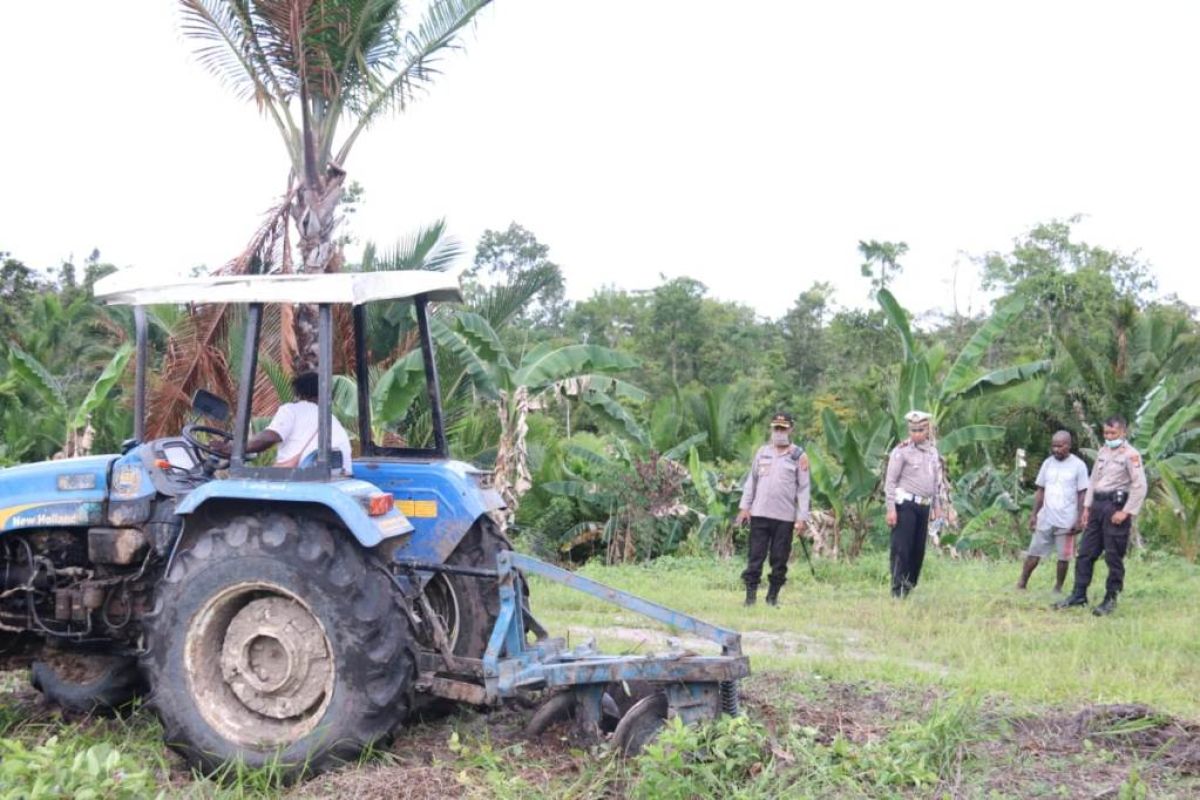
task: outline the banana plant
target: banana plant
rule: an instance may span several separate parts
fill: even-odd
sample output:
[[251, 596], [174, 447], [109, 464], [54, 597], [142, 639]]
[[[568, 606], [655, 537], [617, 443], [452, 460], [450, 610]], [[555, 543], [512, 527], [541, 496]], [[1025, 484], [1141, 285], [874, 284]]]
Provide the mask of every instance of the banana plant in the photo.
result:
[[1182, 555], [1190, 561], [1195, 562], [1200, 553], [1200, 487], [1188, 482], [1169, 465], [1164, 463], [1159, 468], [1159, 482], [1154, 492], [1154, 496], [1169, 512], [1173, 537]]
[[[639, 365], [636, 358], [600, 345], [541, 343], [518, 357], [510, 355], [495, 329], [482, 314], [460, 309], [451, 314], [431, 318], [430, 330], [440, 349], [447, 351], [463, 368], [447, 393], [457, 393], [460, 383], [469, 387], [477, 399], [493, 407], [501, 425], [495, 465], [497, 487], [508, 502], [510, 515], [516, 511], [520, 498], [531, 486], [526, 438], [529, 415], [545, 407], [563, 392], [577, 391], [579, 397], [602, 415], [628, 431], [637, 431], [636, 424], [618, 400], [624, 399], [639, 402], [645, 399], [645, 392], [615, 376]], [[419, 356], [412, 363], [413, 369], [391, 367], [387, 416], [404, 412], [424, 387], [424, 375], [417, 370]]]
[[[95, 434], [91, 418], [110, 400], [109, 395], [125, 373], [133, 352], [133, 346], [127, 343], [119, 348], [89, 387], [85, 396], [76, 404], [69, 399], [61, 383], [38, 359], [15, 344], [9, 344], [8, 373], [0, 389], [0, 393], [16, 398], [33, 397], [40, 403], [41, 411], [37, 416], [44, 424], [39, 428], [47, 438], [57, 429], [54, 441], [59, 447], [58, 453], [65, 457], [89, 455]], [[38, 443], [30, 440], [27, 450], [35, 448]]]
[[[1017, 299], [999, 306], [971, 337], [951, 364], [946, 368], [947, 353], [940, 345], [927, 348], [917, 342], [911, 331], [908, 315], [887, 289], [880, 289], [877, 298], [887, 318], [900, 337], [904, 358], [896, 384], [890, 389], [888, 398], [896, 432], [900, 434], [905, 430], [904, 415], [912, 409], [928, 410], [939, 427], [961, 403], [1021, 384], [1047, 372], [1051, 363], [1047, 358], [984, 371], [982, 364], [984, 357], [1002, 332], [1016, 322], [1025, 309], [1025, 301]], [[936, 442], [943, 456], [963, 447], [1003, 438], [1004, 427], [992, 425], [970, 425], [946, 433]]]
[[892, 421], [888, 413], [876, 412], [873, 416], [850, 423], [843, 423], [830, 407], [822, 411], [824, 444], [814, 443], [808, 449], [812, 490], [815, 502], [830, 509], [833, 513], [835, 530], [831, 553], [835, 558], [840, 549], [840, 535], [843, 528], [852, 532], [847, 552], [851, 559], [859, 555], [871, 530], [870, 506], [879, 500], [879, 490], [889, 446], [893, 442]]
[[733, 553], [733, 521], [736, 515], [739, 496], [736, 486], [722, 486], [719, 475], [704, 465], [694, 444], [688, 448], [688, 469], [694, 489], [704, 507], [695, 510], [699, 520], [699, 525], [695, 532], [698, 541], [705, 552], [711, 551], [722, 557], [730, 557]]
[[1151, 486], [1168, 472], [1177, 478], [1200, 484], [1200, 453], [1188, 450], [1200, 437], [1200, 425], [1195, 423], [1200, 417], [1200, 404], [1197, 400], [1197, 391], [1200, 387], [1200, 373], [1193, 372], [1186, 375], [1171, 375], [1163, 378], [1147, 393], [1134, 416], [1132, 444], [1141, 453], [1146, 466], [1147, 478]]
[[[605, 546], [608, 563], [620, 563], [672, 552], [679, 544], [694, 511], [683, 502], [683, 482], [688, 473], [680, 464], [657, 453], [631, 449], [620, 437], [610, 436], [604, 440], [603, 451], [570, 442], [564, 444], [563, 479], [540, 484], [539, 489], [551, 495], [569, 498], [577, 504], [582, 521], [562, 534], [564, 551], [590, 540], [604, 540]], [[576, 472], [566, 465], [567, 460], [575, 461], [581, 468]]]

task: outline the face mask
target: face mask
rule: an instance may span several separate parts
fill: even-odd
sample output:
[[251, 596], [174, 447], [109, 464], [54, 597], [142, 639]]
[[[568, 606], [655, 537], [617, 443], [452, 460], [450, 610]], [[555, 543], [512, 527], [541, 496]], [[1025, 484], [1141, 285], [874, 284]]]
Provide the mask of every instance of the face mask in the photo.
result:
[[790, 442], [790, 435], [785, 431], [772, 431], [771, 438], [772, 444], [778, 446], [787, 446]]
[[1112, 440], [1106, 440], [1106, 445], [1110, 448], [1114, 449], [1119, 447], [1124, 443], [1124, 439], [1116, 439]]

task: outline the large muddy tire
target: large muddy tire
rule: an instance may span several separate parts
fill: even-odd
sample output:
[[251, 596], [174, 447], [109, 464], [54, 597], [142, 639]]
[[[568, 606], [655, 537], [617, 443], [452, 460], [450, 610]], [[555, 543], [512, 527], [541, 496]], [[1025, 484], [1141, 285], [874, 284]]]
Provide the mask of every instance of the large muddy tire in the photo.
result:
[[[499, 591], [495, 580], [439, 573], [427, 585], [426, 590], [435, 611], [443, 620], [455, 655], [468, 658], [482, 658], [500, 610]], [[492, 519], [485, 516], [478, 519], [447, 560], [446, 564], [495, 570], [497, 555], [503, 550], [512, 550], [511, 546]]]
[[371, 565], [350, 534], [318, 521], [275, 514], [241, 516], [202, 532], [180, 553], [157, 591], [153, 613], [146, 620], [148, 650], [142, 665], [151, 685], [150, 704], [163, 722], [166, 742], [202, 771], [210, 772], [235, 759], [252, 767], [279, 764], [290, 777], [321, 771], [355, 758], [368, 745], [388, 735], [410, 710], [415, 660], [408, 621], [394, 603], [392, 585], [384, 573]]
[[31, 665], [31, 684], [49, 700], [67, 711], [79, 713], [110, 712], [129, 704], [145, 689], [136, 658], [66, 651], [46, 655], [45, 660], [34, 661]]

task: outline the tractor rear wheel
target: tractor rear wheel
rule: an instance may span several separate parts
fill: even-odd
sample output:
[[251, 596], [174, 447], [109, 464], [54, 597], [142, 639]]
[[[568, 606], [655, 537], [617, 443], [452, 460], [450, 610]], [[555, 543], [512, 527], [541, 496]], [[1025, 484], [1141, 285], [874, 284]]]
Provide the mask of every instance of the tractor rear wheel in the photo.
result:
[[[478, 659], [483, 656], [500, 610], [499, 591], [495, 580], [439, 573], [426, 585], [426, 594], [447, 632], [453, 653], [461, 657]], [[511, 545], [491, 518], [485, 516], [478, 519], [447, 560], [448, 565], [490, 569], [496, 569], [496, 556], [503, 550], [512, 550]]]
[[388, 735], [409, 711], [416, 662], [408, 622], [394, 603], [392, 586], [346, 532], [322, 522], [275, 513], [236, 517], [201, 532], [180, 552], [158, 588], [153, 611], [146, 621], [148, 651], [142, 666], [151, 684], [150, 704], [162, 720], [167, 742], [198, 768], [208, 773], [237, 758], [251, 768], [276, 764], [292, 777], [329, 768], [354, 758], [368, 745]]

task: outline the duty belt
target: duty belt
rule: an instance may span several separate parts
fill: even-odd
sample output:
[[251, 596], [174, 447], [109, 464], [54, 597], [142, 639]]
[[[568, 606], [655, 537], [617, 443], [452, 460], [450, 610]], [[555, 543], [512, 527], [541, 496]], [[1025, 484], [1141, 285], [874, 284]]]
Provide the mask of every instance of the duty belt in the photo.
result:
[[912, 494], [902, 490], [896, 490], [896, 496], [897, 503], [910, 502], [924, 506], [928, 506], [932, 504], [932, 499]]
[[1112, 501], [1122, 505], [1128, 497], [1128, 492], [1124, 490], [1115, 490], [1113, 491], [1097, 491], [1093, 493], [1093, 499], [1101, 501]]

